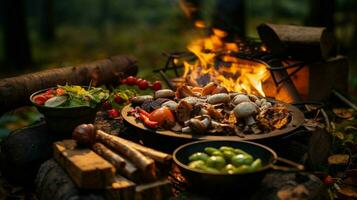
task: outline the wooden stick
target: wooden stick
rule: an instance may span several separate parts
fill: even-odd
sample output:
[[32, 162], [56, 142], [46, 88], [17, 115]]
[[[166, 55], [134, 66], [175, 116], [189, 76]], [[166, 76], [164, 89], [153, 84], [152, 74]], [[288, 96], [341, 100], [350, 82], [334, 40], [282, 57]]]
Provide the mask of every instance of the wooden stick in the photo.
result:
[[131, 141], [118, 137], [117, 136], [117, 140], [124, 144], [125, 144], [139, 151], [143, 154], [158, 162], [166, 164], [170, 162], [172, 160], [172, 156], [163, 152], [158, 151], [154, 149], [147, 147], [141, 145]]
[[95, 143], [92, 147], [93, 151], [100, 155], [101, 156], [115, 166], [117, 169], [121, 169], [125, 167], [126, 165], [126, 163], [124, 159], [120, 156], [112, 151], [102, 144], [100, 143]]
[[145, 156], [141, 153], [132, 147], [123, 143], [116, 137], [108, 134], [100, 130], [96, 130], [96, 140], [101, 142], [103, 143], [117, 152], [122, 154], [129, 159], [143, 172], [144, 172], [147, 177], [147, 179], [151, 179], [152, 180], [156, 179], [156, 169], [155, 165], [154, 160]]
[[100, 155], [101, 156], [106, 160], [115, 166], [118, 172], [124, 176], [134, 181], [140, 181], [140, 174], [138, 169], [131, 161], [126, 158], [119, 155], [112, 151], [104, 145], [100, 143], [95, 143], [92, 147], [93, 151]]
[[354, 104], [349, 100], [341, 94], [335, 90], [332, 90], [332, 93], [342, 101], [346, 104], [352, 108], [356, 111], [357, 111], [357, 106]]

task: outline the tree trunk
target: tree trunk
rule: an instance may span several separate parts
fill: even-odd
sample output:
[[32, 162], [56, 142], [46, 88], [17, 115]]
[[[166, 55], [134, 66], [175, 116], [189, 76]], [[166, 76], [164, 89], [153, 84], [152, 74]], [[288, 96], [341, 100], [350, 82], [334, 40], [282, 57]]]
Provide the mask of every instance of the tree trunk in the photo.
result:
[[132, 57], [126, 56], [115, 56], [108, 59], [96, 61], [97, 62], [70, 67], [51, 69], [38, 72], [0, 80], [0, 114], [6, 111], [22, 106], [30, 104], [29, 97], [32, 93], [41, 89], [57, 86], [58, 84], [63, 85], [67, 83], [77, 85], [88, 85], [91, 81], [93, 86], [118, 82], [119, 78], [130, 75], [135, 75], [137, 72], [136, 60]]
[[312, 26], [320, 26], [325, 27], [330, 30], [334, 30], [334, 22], [335, 4], [335, 0], [310, 0], [310, 13], [307, 21], [306, 24]]
[[245, 0], [220, 0], [219, 2], [218, 0], [214, 13], [213, 20], [212, 25], [213, 23], [213, 27], [218, 28], [225, 31], [229, 33], [230, 37], [231, 36], [237, 35], [244, 38], [246, 31], [245, 25], [246, 27], [245, 21], [246, 23], [245, 16]]
[[28, 33], [26, 21], [25, 2], [24, 0], [3, 0], [2, 6], [3, 22], [4, 44], [4, 48], [5, 64], [6, 68], [11, 70], [16, 69], [22, 69], [27, 67], [31, 65], [31, 56], [30, 45], [28, 37]]
[[46, 42], [50, 42], [54, 41], [55, 37], [55, 33], [54, 16], [53, 0], [42, 0], [41, 4], [41, 8], [42, 8], [40, 12], [41, 13], [40, 20], [40, 30], [41, 38]]

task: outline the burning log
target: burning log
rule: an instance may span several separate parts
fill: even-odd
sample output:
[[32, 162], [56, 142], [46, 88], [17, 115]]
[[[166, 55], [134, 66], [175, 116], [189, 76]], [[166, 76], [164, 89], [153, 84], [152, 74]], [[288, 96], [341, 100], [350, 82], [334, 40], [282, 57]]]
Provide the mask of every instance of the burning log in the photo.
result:
[[59, 84], [64, 84], [89, 85], [90, 81], [94, 85], [98, 85], [110, 83], [118, 81], [118, 77], [136, 74], [137, 70], [136, 61], [133, 57], [121, 55], [122, 56], [115, 56], [104, 60], [100, 60], [92, 63], [69, 67], [52, 69], [47, 70], [15, 77], [7, 78], [0, 80], [0, 113], [2, 113], [10, 110], [30, 103], [29, 96], [34, 92], [41, 89], [57, 86]]
[[291, 25], [263, 24], [262, 24], [257, 28], [260, 37], [266, 46], [272, 53], [280, 55], [285, 55], [287, 51], [292, 55], [299, 59], [306, 60], [311, 60], [326, 59], [336, 54], [335, 43], [335, 39], [332, 33], [323, 27], [307, 27]]

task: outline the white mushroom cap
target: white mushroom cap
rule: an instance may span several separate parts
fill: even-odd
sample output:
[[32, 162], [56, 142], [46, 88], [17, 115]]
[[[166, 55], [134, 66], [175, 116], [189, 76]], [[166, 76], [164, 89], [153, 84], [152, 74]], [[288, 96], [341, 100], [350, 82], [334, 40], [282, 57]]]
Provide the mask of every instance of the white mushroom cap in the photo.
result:
[[156, 99], [159, 98], [171, 98], [175, 96], [175, 92], [170, 89], [162, 89], [157, 91], [156, 91], [154, 95]]
[[230, 100], [230, 96], [228, 94], [224, 93], [220, 93], [212, 95], [207, 98], [207, 102], [210, 104], [226, 103], [228, 103]]
[[244, 118], [246, 122], [246, 125], [251, 125], [255, 123], [255, 121], [253, 117], [251, 117], [257, 113], [257, 109], [256, 105], [252, 102], [242, 102], [235, 107], [233, 111], [237, 118]]
[[178, 103], [174, 102], [176, 101], [170, 100], [165, 102], [160, 106], [165, 107], [163, 106], [167, 107], [172, 111], [176, 111], [178, 106]]
[[239, 94], [234, 97], [232, 103], [233, 101], [233, 104], [237, 105], [243, 102], [251, 102], [249, 97], [247, 95], [241, 94]]
[[255, 104], [251, 102], [243, 102], [239, 104], [234, 108], [234, 112], [236, 116], [236, 117], [241, 118], [245, 118], [252, 115], [257, 113], [257, 109]]

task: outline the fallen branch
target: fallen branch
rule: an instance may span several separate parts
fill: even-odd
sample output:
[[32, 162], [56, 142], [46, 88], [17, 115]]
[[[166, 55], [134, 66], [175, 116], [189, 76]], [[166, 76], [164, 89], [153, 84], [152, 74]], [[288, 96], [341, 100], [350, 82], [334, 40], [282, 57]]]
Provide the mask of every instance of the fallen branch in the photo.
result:
[[33, 92], [50, 87], [58, 86], [58, 84], [63, 85], [67, 83], [69, 84], [82, 85], [88, 85], [91, 81], [93, 86], [111, 83], [115, 83], [121, 77], [131, 75], [135, 75], [137, 72], [136, 60], [131, 56], [119, 55], [110, 58], [76, 66], [51, 69], [4, 79], [0, 79], [0, 114], [24, 105], [30, 105], [29, 97]]

